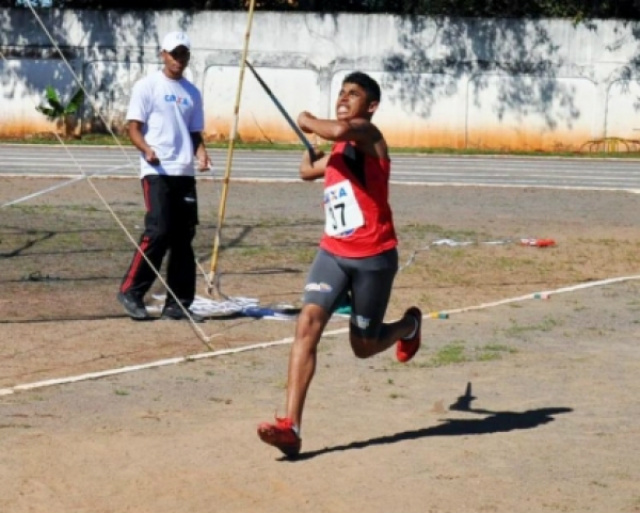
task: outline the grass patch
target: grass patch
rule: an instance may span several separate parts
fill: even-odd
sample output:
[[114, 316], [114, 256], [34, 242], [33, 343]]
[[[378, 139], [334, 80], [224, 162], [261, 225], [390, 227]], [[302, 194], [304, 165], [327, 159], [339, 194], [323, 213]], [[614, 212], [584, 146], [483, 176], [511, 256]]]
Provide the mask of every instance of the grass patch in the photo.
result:
[[439, 349], [437, 352], [430, 360], [431, 366], [436, 367], [461, 363], [468, 361], [468, 358], [465, 353], [464, 341], [455, 341]]
[[517, 352], [517, 350], [501, 344], [488, 344], [484, 346], [476, 349], [476, 361], [491, 361], [501, 359], [503, 354], [512, 354]]
[[223, 404], [228, 405], [232, 404], [232, 400], [227, 398], [211, 397], [207, 398], [210, 402], [219, 403]]
[[511, 337], [520, 337], [527, 333], [539, 331], [542, 332], [549, 332], [555, 328], [562, 325], [562, 321], [549, 317], [545, 317], [540, 323], [529, 325], [521, 325], [513, 320], [510, 321], [512, 325], [504, 331], [505, 335]]
[[[515, 354], [517, 350], [506, 345], [500, 344], [489, 344], [478, 347], [468, 348], [465, 340], [455, 340], [441, 348], [433, 355], [426, 360], [419, 360], [408, 364], [421, 368], [431, 368], [470, 362], [485, 362], [501, 359], [504, 354]], [[392, 379], [387, 382], [391, 383]]]

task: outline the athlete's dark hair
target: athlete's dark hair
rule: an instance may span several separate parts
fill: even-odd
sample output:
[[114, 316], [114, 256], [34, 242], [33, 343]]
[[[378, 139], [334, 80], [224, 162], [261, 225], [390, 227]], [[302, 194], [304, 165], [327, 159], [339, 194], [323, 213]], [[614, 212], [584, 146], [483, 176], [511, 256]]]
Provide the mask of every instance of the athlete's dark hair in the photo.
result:
[[381, 97], [381, 92], [379, 84], [375, 80], [365, 73], [356, 70], [345, 77], [342, 83], [350, 83], [355, 84], [363, 88], [365, 91], [368, 101], [375, 101], [379, 102]]

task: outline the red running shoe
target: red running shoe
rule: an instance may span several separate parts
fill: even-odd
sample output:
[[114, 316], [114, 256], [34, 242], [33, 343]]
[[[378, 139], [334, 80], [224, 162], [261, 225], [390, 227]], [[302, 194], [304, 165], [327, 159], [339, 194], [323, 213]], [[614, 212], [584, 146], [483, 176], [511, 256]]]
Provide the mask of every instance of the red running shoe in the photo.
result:
[[412, 338], [407, 340], [401, 339], [397, 341], [396, 350], [396, 356], [399, 362], [405, 363], [412, 359], [419, 349], [421, 342], [421, 334], [422, 314], [420, 309], [416, 307], [411, 307], [405, 312], [405, 316], [413, 316], [417, 323], [417, 328], [415, 334]]
[[260, 424], [257, 429], [258, 435], [263, 442], [277, 448], [288, 457], [296, 457], [300, 451], [301, 445], [301, 439], [293, 428], [294, 425], [290, 418], [277, 418], [275, 423], [264, 422]]

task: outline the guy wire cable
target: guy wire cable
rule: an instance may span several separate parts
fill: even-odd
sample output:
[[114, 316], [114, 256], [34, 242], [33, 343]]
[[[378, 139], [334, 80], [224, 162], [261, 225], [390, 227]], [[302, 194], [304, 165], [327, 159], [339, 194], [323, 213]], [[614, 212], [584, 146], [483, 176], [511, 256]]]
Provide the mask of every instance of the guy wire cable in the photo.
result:
[[[105, 125], [119, 148], [125, 156], [131, 165], [133, 169], [136, 169], [126, 152], [124, 147], [108, 124], [95, 103], [91, 98], [88, 92], [64, 55], [56, 42], [33, 7], [31, 0], [25, 0], [26, 5], [28, 6], [34, 17], [70, 72], [75, 81], [85, 94], [85, 98], [89, 98], [89, 102]], [[139, 246], [135, 239], [127, 229], [107, 201], [94, 184], [90, 177], [87, 177], [87, 182], [93, 190], [119, 226], [137, 250], [150, 266], [153, 270], [163, 287], [175, 297], [175, 293], [169, 288], [166, 282], [162, 277], [158, 269], [155, 268]], [[189, 316], [190, 326], [202, 343], [210, 350], [212, 349], [209, 343], [213, 338], [222, 335], [207, 336], [199, 326]], [[61, 138], [57, 138], [68, 153], [68, 147]], [[85, 176], [87, 175], [82, 170], [81, 172]]]

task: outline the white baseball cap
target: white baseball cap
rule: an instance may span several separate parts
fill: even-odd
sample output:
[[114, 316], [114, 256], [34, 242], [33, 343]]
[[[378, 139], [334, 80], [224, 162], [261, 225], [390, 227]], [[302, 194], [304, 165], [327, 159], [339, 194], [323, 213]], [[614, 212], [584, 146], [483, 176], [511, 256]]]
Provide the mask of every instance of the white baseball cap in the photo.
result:
[[166, 34], [162, 42], [162, 50], [169, 52], [180, 46], [184, 46], [188, 49], [192, 48], [191, 47], [191, 43], [187, 35], [183, 32], [175, 31]]

